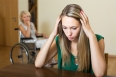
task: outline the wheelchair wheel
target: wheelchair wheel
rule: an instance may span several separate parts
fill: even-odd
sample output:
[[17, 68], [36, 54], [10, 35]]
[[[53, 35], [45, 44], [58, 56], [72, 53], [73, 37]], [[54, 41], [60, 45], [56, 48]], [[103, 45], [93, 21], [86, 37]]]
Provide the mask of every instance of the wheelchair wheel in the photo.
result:
[[29, 63], [29, 58], [30, 60], [29, 56], [28, 49], [23, 43], [19, 43], [15, 44], [11, 49], [10, 54], [10, 60], [12, 64], [17, 63], [21, 63], [25, 64]]

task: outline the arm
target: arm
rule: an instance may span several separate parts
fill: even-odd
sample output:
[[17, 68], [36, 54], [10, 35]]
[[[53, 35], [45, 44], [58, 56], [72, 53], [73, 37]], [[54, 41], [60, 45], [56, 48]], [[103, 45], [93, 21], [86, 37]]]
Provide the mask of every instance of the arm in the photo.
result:
[[24, 37], [29, 38], [30, 36], [30, 26], [31, 25], [27, 26], [27, 30], [26, 31], [22, 25], [19, 25], [19, 28], [21, 32], [24, 36]]
[[36, 59], [35, 64], [36, 67], [40, 68], [46, 64], [49, 60], [57, 54], [57, 50], [56, 43], [54, 39], [56, 37], [57, 33], [58, 24], [60, 20], [59, 18], [58, 18], [54, 29], [50, 36], [49, 37], [47, 41], [38, 54]]
[[95, 75], [98, 76], [103, 76], [105, 72], [106, 68], [106, 64], [104, 54], [104, 41], [102, 38], [98, 43], [96, 37], [90, 26], [88, 18], [84, 12], [82, 10], [80, 14], [82, 16], [82, 20], [81, 18], [80, 20], [82, 24], [82, 27], [85, 33], [89, 39], [90, 45], [91, 55], [92, 67]]
[[104, 39], [101, 39], [98, 43], [96, 37], [97, 36], [93, 36], [89, 39], [90, 41], [91, 57], [92, 65], [92, 67], [94, 72], [96, 76], [103, 76], [105, 72], [106, 68], [106, 64], [105, 60], [104, 51], [105, 46], [104, 43]]
[[44, 46], [42, 48], [39, 52], [36, 59], [35, 64], [36, 67], [40, 68], [44, 66], [50, 59], [56, 55], [57, 51], [57, 49], [55, 41], [53, 41], [55, 37], [56, 36], [54, 36], [51, 34]]

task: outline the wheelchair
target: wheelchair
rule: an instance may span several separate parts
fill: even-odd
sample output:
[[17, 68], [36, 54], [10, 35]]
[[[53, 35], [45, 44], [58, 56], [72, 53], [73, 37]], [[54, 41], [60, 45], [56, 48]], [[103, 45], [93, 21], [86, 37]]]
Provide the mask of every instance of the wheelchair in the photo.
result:
[[[38, 51], [39, 53], [40, 47], [38, 48], [36, 48], [36, 41], [32, 38], [21, 38], [21, 30], [20, 32], [19, 28], [15, 28], [14, 30], [18, 30], [20, 38], [20, 42], [15, 44], [16, 45], [13, 45], [10, 51], [10, 61], [13, 65], [15, 63], [30, 64], [34, 64]], [[45, 67], [54, 67], [52, 66], [57, 65], [57, 60], [56, 62], [54, 58], [51, 58], [53, 59], [44, 66]], [[43, 40], [40, 38], [43, 38], [43, 36], [37, 36], [36, 37], [41, 39], [39, 40]], [[27, 40], [32, 40], [28, 42]]]
[[[17, 43], [13, 46], [12, 47], [10, 53], [10, 61], [12, 64], [17, 63], [30, 64], [34, 64], [35, 59], [39, 50], [40, 50], [40, 48], [36, 48], [36, 44], [34, 39], [33, 41], [33, 38], [20, 38], [20, 41], [21, 42]], [[20, 37], [21, 37], [21, 31], [17, 28], [13, 29], [16, 30], [20, 31], [19, 32]], [[27, 40], [31, 40], [31, 42], [24, 42]], [[37, 36], [37, 38], [40, 38], [44, 36], [42, 36]]]

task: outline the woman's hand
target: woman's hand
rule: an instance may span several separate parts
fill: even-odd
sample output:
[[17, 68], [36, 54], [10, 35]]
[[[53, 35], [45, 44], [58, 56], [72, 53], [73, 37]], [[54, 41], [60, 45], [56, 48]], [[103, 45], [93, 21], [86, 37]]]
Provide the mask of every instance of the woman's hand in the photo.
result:
[[45, 38], [49, 38], [48, 37], [46, 34], [42, 33], [36, 33], [36, 36], [41, 36]]
[[48, 36], [46, 34], [42, 33], [42, 35], [44, 38], [48, 38]]
[[36, 36], [43, 36], [44, 38], [48, 38], [48, 36], [46, 34], [42, 33], [36, 33]]
[[94, 34], [90, 26], [89, 20], [86, 14], [82, 11], [81, 10], [80, 15], [82, 16], [82, 20], [81, 18], [80, 20], [82, 24], [82, 27], [84, 31], [88, 38], [92, 35], [90, 34]]
[[56, 36], [58, 33], [58, 25], [61, 19], [60, 16], [59, 16], [56, 21], [55, 27], [52, 33]]
[[30, 26], [30, 21], [27, 21], [26, 24], [29, 28]]

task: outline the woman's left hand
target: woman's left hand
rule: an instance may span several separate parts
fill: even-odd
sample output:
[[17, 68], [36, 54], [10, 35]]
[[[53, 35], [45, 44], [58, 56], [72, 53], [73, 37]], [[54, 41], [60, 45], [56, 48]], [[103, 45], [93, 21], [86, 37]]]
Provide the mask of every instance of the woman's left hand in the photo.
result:
[[81, 18], [80, 20], [82, 24], [82, 27], [84, 31], [88, 38], [92, 35], [90, 34], [94, 34], [90, 26], [89, 20], [86, 14], [82, 11], [81, 10], [80, 15], [82, 16], [82, 20]]
[[48, 38], [48, 36], [46, 34], [42, 33], [42, 34], [44, 38]]
[[45, 38], [49, 38], [43, 33], [37, 33], [36, 36], [43, 36]]

